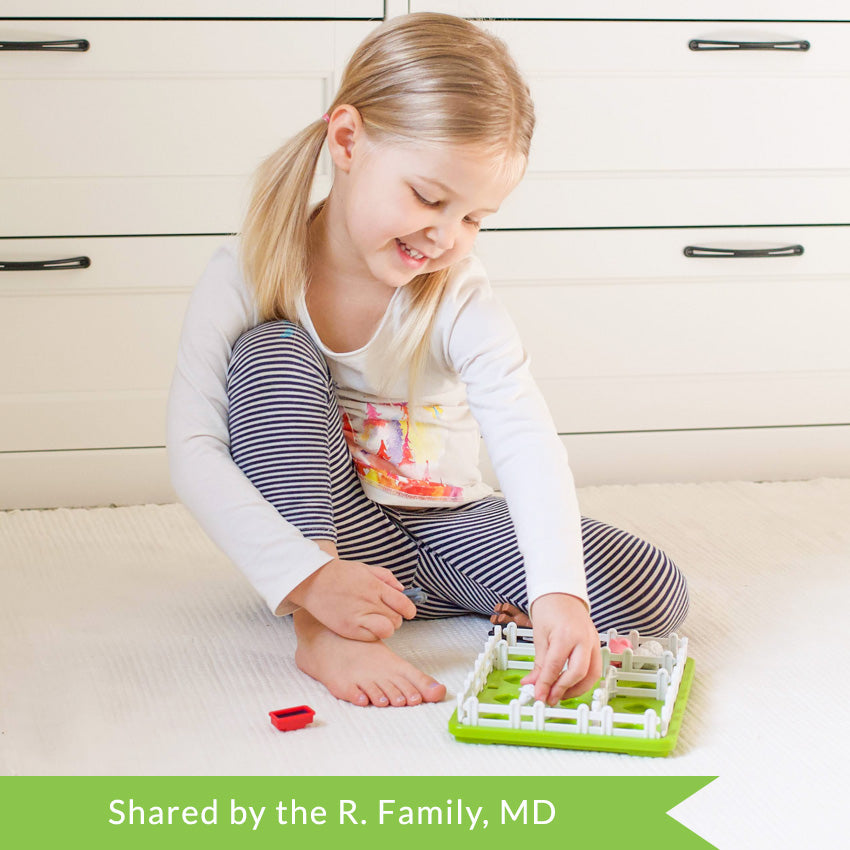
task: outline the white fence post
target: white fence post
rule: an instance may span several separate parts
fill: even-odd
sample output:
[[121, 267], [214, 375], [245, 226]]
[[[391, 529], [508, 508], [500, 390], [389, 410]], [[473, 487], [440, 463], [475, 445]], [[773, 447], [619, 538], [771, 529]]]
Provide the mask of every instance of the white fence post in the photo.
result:
[[521, 708], [518, 699], [513, 699], [509, 704], [509, 719], [511, 728], [515, 729], [519, 729], [521, 724]]
[[585, 734], [589, 731], [589, 719], [590, 709], [586, 703], [581, 703], [577, 709], [578, 716], [577, 719], [578, 732]]
[[670, 681], [670, 676], [666, 669], [660, 667], [657, 671], [656, 678], [656, 698], [662, 701], [664, 701], [666, 697]]
[[534, 702], [532, 710], [533, 712], [533, 721], [534, 729], [538, 731], [543, 731], [545, 723], [546, 707], [545, 703], [541, 700], [538, 700]]
[[658, 737], [657, 728], [658, 717], [654, 709], [648, 709], [644, 715], [644, 736], [647, 738], [654, 738]]

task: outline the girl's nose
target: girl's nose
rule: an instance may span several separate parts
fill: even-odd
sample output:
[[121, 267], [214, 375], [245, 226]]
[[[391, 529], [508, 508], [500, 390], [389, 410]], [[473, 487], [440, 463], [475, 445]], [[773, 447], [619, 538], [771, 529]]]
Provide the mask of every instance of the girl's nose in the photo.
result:
[[449, 223], [442, 223], [426, 229], [425, 235], [437, 248], [443, 252], [447, 252], [453, 248], [456, 240], [457, 229], [456, 225]]

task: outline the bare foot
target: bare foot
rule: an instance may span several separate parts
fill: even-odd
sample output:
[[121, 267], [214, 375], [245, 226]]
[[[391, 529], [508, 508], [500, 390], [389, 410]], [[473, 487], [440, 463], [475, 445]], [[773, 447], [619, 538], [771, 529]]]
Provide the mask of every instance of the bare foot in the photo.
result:
[[439, 702], [445, 698], [446, 687], [401, 658], [380, 641], [362, 641], [345, 638], [328, 629], [303, 608], [294, 613], [294, 622], [298, 643], [295, 658], [298, 667], [308, 675], [325, 685], [334, 696], [361, 706], [414, 706], [426, 702]]
[[511, 622], [516, 623], [518, 627], [529, 628], [532, 626], [531, 620], [525, 613], [510, 603], [497, 603], [494, 607], [494, 613], [490, 618], [491, 623], [499, 625], [505, 625]]

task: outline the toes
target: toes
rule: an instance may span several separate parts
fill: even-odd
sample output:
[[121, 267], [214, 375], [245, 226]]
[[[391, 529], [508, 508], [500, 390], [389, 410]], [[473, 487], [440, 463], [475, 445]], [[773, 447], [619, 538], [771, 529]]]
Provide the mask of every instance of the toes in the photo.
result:
[[446, 697], [446, 687], [426, 674], [405, 663], [396, 670], [388, 670], [386, 678], [380, 677], [374, 682], [361, 681], [360, 686], [368, 695], [371, 704], [379, 707], [394, 706], [415, 706], [427, 702], [440, 702]]
[[385, 707], [389, 705], [390, 701], [383, 689], [376, 682], [362, 685], [362, 690], [366, 693], [372, 705], [379, 707]]
[[446, 690], [445, 686], [435, 681], [423, 692], [423, 697], [426, 702], [439, 702], [446, 698]]
[[393, 681], [383, 682], [381, 684], [382, 690], [389, 700], [390, 705], [397, 706], [403, 706], [406, 704], [407, 700], [406, 696], [402, 689]]
[[411, 681], [405, 678], [398, 679], [398, 685], [405, 698], [405, 704], [409, 706], [420, 705], [423, 701], [423, 696], [415, 684]]
[[409, 690], [406, 690], [408, 705], [414, 705], [423, 702], [440, 702], [446, 697], [446, 690], [445, 686], [423, 673], [415, 670], [414, 675], [409, 676], [407, 683]]
[[527, 615], [520, 609], [510, 603], [502, 602], [504, 603], [497, 603], [494, 607], [494, 613], [490, 618], [490, 622], [497, 625], [503, 625], [513, 622], [522, 627], [531, 627], [531, 622]]
[[346, 701], [358, 706], [365, 706], [369, 705], [370, 700], [368, 695], [361, 689], [355, 685], [350, 687], [341, 689], [329, 688], [332, 694], [339, 699]]

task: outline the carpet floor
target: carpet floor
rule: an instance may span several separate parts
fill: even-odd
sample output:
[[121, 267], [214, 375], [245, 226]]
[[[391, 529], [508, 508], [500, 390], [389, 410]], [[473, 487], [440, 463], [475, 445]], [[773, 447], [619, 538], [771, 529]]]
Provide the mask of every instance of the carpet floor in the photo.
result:
[[[846, 709], [838, 675], [850, 624], [850, 479], [821, 479], [803, 482], [630, 485], [581, 488], [582, 512], [639, 534], [669, 552], [688, 577], [693, 607], [681, 633], [688, 637], [697, 672], [676, 751], [666, 758], [458, 743], [446, 730], [454, 698], [489, 632], [487, 621], [476, 617], [406, 623], [389, 642], [394, 649], [445, 683], [450, 693], [443, 703], [403, 709], [357, 708], [339, 701], [295, 667], [292, 619], [275, 619], [181, 505], [0, 512], [0, 770], [1, 774], [358, 775], [526, 774], [541, 775], [711, 775], [719, 778], [672, 811], [678, 819], [721, 848], [841, 846], [846, 838], [842, 802], [850, 772]], [[268, 711], [305, 702], [316, 710], [315, 722], [298, 734], [280, 734], [270, 726]]]

